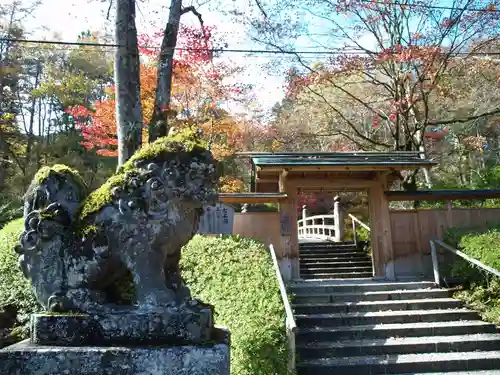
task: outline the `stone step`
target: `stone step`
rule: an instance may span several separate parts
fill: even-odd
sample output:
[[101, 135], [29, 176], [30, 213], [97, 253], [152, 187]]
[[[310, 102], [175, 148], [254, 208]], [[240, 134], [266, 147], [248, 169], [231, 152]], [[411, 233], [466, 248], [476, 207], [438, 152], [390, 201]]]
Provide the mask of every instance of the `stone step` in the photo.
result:
[[434, 299], [395, 300], [383, 301], [367, 301], [355, 302], [333, 303], [305, 304], [293, 304], [294, 313], [301, 314], [341, 313], [358, 312], [383, 311], [423, 310], [426, 309], [447, 309], [460, 308], [463, 304], [459, 301], [452, 298], [438, 298]]
[[431, 353], [435, 352], [444, 353], [462, 351], [462, 352], [480, 350], [500, 350], [500, 334], [472, 334], [470, 335], [436, 336], [395, 338], [375, 339], [348, 340], [333, 342], [317, 342], [297, 345], [297, 351], [300, 359], [304, 360], [316, 358], [358, 356], [368, 355], [401, 354]]
[[343, 246], [341, 247], [331, 247], [323, 248], [319, 247], [311, 248], [299, 248], [299, 253], [301, 254], [320, 253], [327, 253], [348, 252], [359, 252], [363, 251], [359, 248], [355, 246]]
[[354, 248], [341, 248], [321, 249], [299, 250], [299, 254], [308, 256], [309, 255], [317, 255], [327, 254], [348, 253], [362, 253], [366, 254], [368, 253], [362, 251], [362, 250], [352, 247]]
[[350, 302], [373, 301], [377, 301], [422, 299], [437, 298], [447, 298], [451, 296], [452, 292], [451, 290], [443, 289], [416, 289], [414, 290], [386, 291], [373, 291], [346, 293], [307, 293], [307, 291], [302, 291], [298, 292], [295, 290], [290, 291], [294, 294], [293, 302], [298, 304], [305, 303], [329, 303]]
[[386, 324], [331, 327], [297, 328], [296, 343], [316, 341], [320, 342], [323, 341], [363, 339], [374, 339], [381, 338], [404, 337], [442, 336], [487, 333], [497, 333], [497, 327], [493, 324], [477, 320], [468, 321], [462, 320], [460, 321], [430, 322], [412, 323]]
[[333, 281], [311, 282], [296, 282], [289, 285], [289, 289], [295, 294], [304, 294], [337, 293], [341, 293], [346, 292], [350, 293], [363, 292], [391, 291], [397, 291], [399, 292], [411, 290], [438, 290], [433, 282], [379, 282], [373, 281], [371, 278], [363, 281]]
[[319, 273], [305, 273], [300, 275], [304, 279], [316, 279], [320, 280], [325, 279], [353, 279], [364, 278], [369, 277], [374, 275], [370, 269], [370, 272], [335, 272], [325, 273], [327, 272]]
[[481, 370], [477, 370], [475, 371], [457, 371], [459, 372], [454, 371], [448, 372], [449, 371], [436, 373], [437, 372], [428, 373], [430, 372], [424, 373], [416, 373], [394, 374], [395, 375], [500, 375], [500, 370], [487, 370], [485, 371]]
[[299, 327], [342, 326], [377, 324], [412, 323], [423, 322], [453, 321], [460, 320], [474, 320], [480, 318], [476, 312], [466, 309], [447, 309], [445, 310], [438, 309], [434, 310], [419, 310], [397, 311], [367, 312], [328, 314], [296, 314], [295, 319]]
[[348, 260], [334, 260], [330, 261], [316, 260], [300, 261], [300, 266], [303, 267], [319, 266], [323, 267], [338, 266], [344, 267], [349, 266], [363, 266], [372, 267], [372, 263], [371, 260], [360, 260], [356, 258], [352, 258]]
[[300, 273], [308, 274], [312, 274], [312, 273], [316, 274], [327, 273], [338, 273], [361, 272], [365, 272], [372, 273], [372, 266], [332, 266], [327, 267], [323, 266], [320, 267], [316, 266], [310, 266], [308, 267], [301, 264], [300, 267]]
[[450, 371], [477, 370], [496, 370], [500, 368], [500, 351], [476, 351], [472, 352], [438, 353], [412, 354], [405, 354], [374, 356], [367, 356], [340, 358], [322, 358], [305, 361], [300, 361], [297, 365], [297, 375], [367, 375], [405, 373], [414, 374], [419, 371], [424, 373], [432, 372], [442, 374]]
[[352, 242], [345, 243], [325, 242], [310, 242], [306, 243], [300, 243], [299, 245], [299, 249], [302, 250], [314, 248], [322, 248], [320, 249], [329, 248], [335, 248], [352, 247], [356, 247], [356, 245]]
[[371, 259], [366, 253], [355, 251], [349, 253], [347, 252], [338, 253], [310, 254], [299, 254], [299, 261], [323, 261], [324, 259], [339, 258], [339, 257], [353, 259], [357, 258], [362, 260]]
[[299, 254], [299, 260], [318, 261], [336, 259], [352, 259], [356, 258], [371, 259], [367, 254], [360, 251], [355, 251], [347, 253], [345, 252], [339, 253], [307, 254]]

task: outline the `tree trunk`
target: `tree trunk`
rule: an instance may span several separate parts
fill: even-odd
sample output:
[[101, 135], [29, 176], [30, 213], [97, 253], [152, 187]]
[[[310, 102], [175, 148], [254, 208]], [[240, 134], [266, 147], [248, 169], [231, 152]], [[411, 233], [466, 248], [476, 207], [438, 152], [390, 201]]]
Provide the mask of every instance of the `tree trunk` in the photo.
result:
[[167, 135], [169, 130], [168, 121], [168, 115], [170, 111], [172, 80], [173, 70], [174, 54], [178, 35], [180, 20], [182, 13], [182, 0], [171, 0], [171, 4], [168, 21], [165, 30], [158, 61], [157, 70], [158, 74], [154, 109], [149, 128], [149, 142], [153, 141], [158, 138]]
[[[31, 106], [29, 111], [30, 115], [29, 124], [27, 131], [27, 138], [26, 153], [25, 160], [26, 166], [29, 166], [30, 162], [32, 159], [32, 154], [31, 156], [33, 146], [34, 138], [34, 124], [37, 100], [37, 99], [34, 95], [31, 100]], [[32, 86], [36, 89], [38, 89], [39, 82], [41, 71], [42, 66], [40, 61], [37, 62], [36, 70], [34, 86]]]
[[[424, 133], [426, 129], [426, 126], [421, 126], [424, 122], [421, 114], [415, 105], [411, 106], [411, 111], [415, 119], [416, 124], [414, 125], [419, 128], [417, 128], [415, 134], [415, 143], [419, 150], [421, 159], [426, 159], [426, 152], [424, 142]], [[430, 172], [428, 168], [423, 168], [423, 172], [425, 184], [428, 189], [432, 189], [432, 182]], [[410, 103], [411, 99], [407, 94], [406, 96], [407, 102]]]
[[135, 23], [135, 0], [121, 0], [116, 2], [115, 41], [119, 46], [116, 51], [115, 60], [116, 112], [118, 140], [118, 167], [126, 162], [140, 146], [142, 141], [142, 129], [143, 123], [141, 102], [140, 101], [140, 66], [137, 35], [137, 31]]

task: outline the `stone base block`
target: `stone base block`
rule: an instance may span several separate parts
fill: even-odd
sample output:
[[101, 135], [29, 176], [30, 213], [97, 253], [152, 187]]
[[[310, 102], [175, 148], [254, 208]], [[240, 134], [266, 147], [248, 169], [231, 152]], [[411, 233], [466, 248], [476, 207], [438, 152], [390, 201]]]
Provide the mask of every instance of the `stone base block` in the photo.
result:
[[138, 347], [122, 347], [118, 346], [102, 347], [70, 347], [34, 345], [27, 340], [0, 350], [0, 374], [5, 375], [166, 375], [230, 375], [230, 354], [228, 334], [222, 335], [218, 333], [218, 342], [211, 345], [202, 346]]
[[56, 314], [50, 313], [32, 314], [31, 319], [31, 343], [41, 345], [77, 346], [144, 345], [199, 345], [212, 340], [211, 336], [213, 329], [213, 316], [212, 309], [208, 307], [199, 307], [195, 309], [181, 308], [169, 308], [143, 311], [134, 309], [117, 310], [106, 314]]

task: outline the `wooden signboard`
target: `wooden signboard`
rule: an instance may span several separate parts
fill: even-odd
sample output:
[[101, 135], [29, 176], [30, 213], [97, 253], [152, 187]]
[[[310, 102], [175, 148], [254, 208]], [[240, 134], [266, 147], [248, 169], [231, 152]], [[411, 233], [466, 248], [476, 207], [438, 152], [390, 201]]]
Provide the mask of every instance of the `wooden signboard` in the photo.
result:
[[204, 214], [201, 218], [198, 233], [201, 234], [232, 234], [233, 229], [234, 215], [234, 209], [230, 206], [223, 204], [217, 204], [214, 206], [208, 205], [204, 207]]
[[284, 236], [288, 236], [292, 234], [291, 231], [291, 218], [289, 214], [281, 212], [280, 215], [280, 225], [281, 235]]

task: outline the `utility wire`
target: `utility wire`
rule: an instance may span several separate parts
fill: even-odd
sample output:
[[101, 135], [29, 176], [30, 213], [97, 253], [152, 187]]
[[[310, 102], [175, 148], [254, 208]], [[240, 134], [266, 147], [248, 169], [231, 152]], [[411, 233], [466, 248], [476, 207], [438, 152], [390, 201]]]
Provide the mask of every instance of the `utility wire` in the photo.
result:
[[[344, 48], [340, 47], [329, 50], [323, 50], [315, 51], [311, 50], [307, 51], [272, 50], [239, 49], [213, 48], [196, 48], [176, 47], [175, 51], [199, 51], [241, 53], [279, 54], [291, 55], [302, 54], [311, 54], [315, 55], [320, 54], [334, 55], [339, 54], [354, 53], [365, 52], [361, 49], [357, 48]], [[34, 44], [62, 45], [73, 46], [80, 46], [99, 47], [112, 48], [127, 47], [124, 45], [115, 44], [109, 43], [83, 42], [72, 42], [64, 41], [44, 40], [22, 39], [8, 38], [0, 38], [0, 41], [15, 43]], [[150, 49], [159, 49], [162, 47], [156, 46], [139, 46], [139, 48]]]
[[[260, 53], [283, 54], [336, 54], [345, 52], [340, 48], [336, 51], [297, 51], [275, 50], [260, 50], [242, 49], [208, 48], [192, 48], [176, 47], [175, 50], [180, 51], [200, 51], [221, 52], [244, 53]], [[124, 45], [115, 44], [109, 43], [83, 42], [71, 42], [65, 41], [43, 40], [23, 39], [9, 38], [0, 38], [0, 41], [15, 43], [38, 44], [63, 45], [72, 46], [81, 46], [104, 47], [113, 47], [111, 48], [127, 47]], [[161, 49], [157, 46], [139, 46], [139, 48], [152, 49]]]
[[407, 7], [408, 8], [418, 8], [427, 9], [446, 10], [463, 11], [472, 12], [482, 12], [489, 13], [487, 12], [496, 13], [500, 13], [500, 9], [498, 9], [496, 5], [492, 5], [492, 7], [487, 6], [483, 8], [469, 8], [445, 6], [434, 5], [430, 5], [414, 3], [408, 3], [390, 2], [371, 0], [358, 0], [359, 2], [369, 4], [381, 5], [398, 6], [403, 8]]
[[[262, 54], [302, 55], [347, 55], [351, 54], [356, 55], [362, 55], [379, 54], [376, 51], [368, 52], [362, 49], [346, 49], [315, 51], [303, 51], [277, 50], [236, 49], [215, 48], [211, 49], [201, 48], [188, 48], [178, 47], [174, 49], [180, 51], [205, 51], [225, 53], [239, 53]], [[103, 43], [87, 42], [74, 42], [60, 41], [40, 40], [5, 38], [0, 38], [0, 41], [3, 41], [15, 43], [38, 44], [60, 45], [75, 46], [83, 46], [112, 48], [125, 47], [120, 45]], [[454, 52], [453, 55], [490, 56], [500, 55], [500, 52]], [[161, 49], [157, 46], [139, 46], [140, 48], [151, 49]]]

